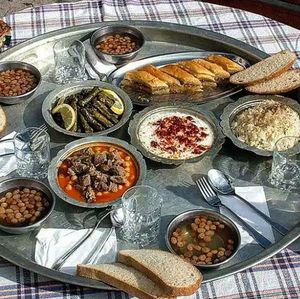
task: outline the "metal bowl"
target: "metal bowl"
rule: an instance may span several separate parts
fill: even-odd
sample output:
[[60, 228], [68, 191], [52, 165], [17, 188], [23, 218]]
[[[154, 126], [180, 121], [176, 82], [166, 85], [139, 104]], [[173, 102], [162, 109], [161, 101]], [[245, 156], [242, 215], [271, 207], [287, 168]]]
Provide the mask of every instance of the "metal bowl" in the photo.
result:
[[[42, 109], [42, 113], [45, 120], [48, 125], [55, 130], [66, 135], [77, 137], [84, 137], [96, 135], [106, 135], [115, 131], [124, 125], [129, 119], [131, 115], [133, 107], [131, 100], [125, 92], [119, 88], [110, 84], [93, 80], [89, 80], [87, 81], [82, 81], [82, 82], [65, 85], [54, 90], [47, 96], [43, 102]], [[115, 125], [105, 130], [97, 132], [91, 133], [87, 133], [73, 132], [66, 130], [58, 125], [54, 120], [52, 116], [51, 111], [57, 102], [59, 97], [66, 97], [70, 95], [74, 94], [84, 89], [91, 89], [97, 86], [104, 89], [109, 89], [113, 91], [122, 99], [124, 107], [124, 112], [119, 122]]]
[[[167, 106], [162, 104], [159, 105], [148, 107], [136, 114], [129, 124], [128, 132], [131, 138], [131, 143], [146, 157], [154, 161], [170, 165], [179, 165], [186, 162], [196, 162], [200, 160], [206, 156], [214, 157], [220, 150], [225, 140], [225, 136], [224, 136], [216, 118], [212, 113], [200, 109], [194, 110], [186, 106], [181, 106], [177, 105], [171, 106]], [[211, 149], [199, 156], [193, 158], [187, 159], [175, 159], [165, 158], [154, 154], [145, 148], [139, 138], [139, 130], [141, 125], [145, 119], [154, 114], [163, 111], [170, 112], [170, 111], [186, 113], [201, 119], [208, 123], [213, 131], [214, 135], [214, 140]]]
[[224, 261], [219, 263], [208, 265], [197, 265], [197, 267], [209, 269], [218, 267], [227, 263], [235, 256], [239, 249], [241, 244], [241, 236], [239, 231], [236, 225], [227, 217], [217, 212], [211, 210], [203, 209], [197, 209], [193, 210], [187, 211], [175, 217], [169, 224], [167, 228], [167, 232], [165, 236], [165, 241], [169, 251], [173, 253], [179, 255], [173, 248], [170, 242], [171, 237], [174, 230], [181, 224], [186, 221], [191, 220], [199, 216], [209, 216], [215, 218], [215, 219], [223, 222], [229, 228], [231, 235], [231, 239], [233, 239], [235, 246], [234, 251], [231, 256]]
[[[232, 130], [231, 125], [232, 122], [235, 117], [244, 110], [248, 108], [253, 107], [267, 100], [271, 100], [275, 101], [280, 102], [290, 107], [300, 115], [300, 104], [296, 101], [286, 97], [274, 95], [250, 95], [241, 98], [235, 102], [230, 104], [226, 106], [221, 116], [221, 120], [220, 124], [222, 128], [223, 132], [236, 146], [240, 148], [254, 153], [260, 156], [272, 156], [273, 151], [263, 150], [247, 144], [238, 139]], [[300, 153], [300, 144], [294, 146], [293, 149], [296, 152]]]
[[76, 151], [83, 149], [90, 146], [95, 146], [100, 143], [111, 144], [122, 148], [133, 156], [135, 160], [138, 171], [138, 177], [136, 185], [142, 184], [146, 176], [146, 170], [147, 172], [146, 164], [141, 154], [132, 146], [126, 142], [122, 140], [116, 138], [103, 136], [91, 136], [74, 141], [66, 145], [62, 150], [58, 152], [57, 156], [51, 161], [48, 171], [48, 180], [51, 187], [58, 197], [69, 203], [73, 205], [82, 207], [87, 208], [101, 208], [117, 204], [120, 202], [121, 198], [119, 198], [113, 201], [101, 203], [92, 203], [80, 202], [68, 196], [60, 187], [57, 180], [58, 174], [58, 169], [61, 163], [69, 156]]
[[13, 178], [0, 182], [0, 194], [2, 194], [9, 190], [16, 188], [22, 187], [33, 188], [38, 190], [44, 193], [49, 201], [50, 205], [46, 214], [38, 221], [34, 223], [29, 225], [19, 226], [11, 226], [0, 224], [0, 230], [13, 234], [21, 234], [29, 232], [36, 229], [40, 227], [43, 222], [49, 217], [53, 210], [56, 202], [55, 194], [43, 183], [39, 181], [33, 179], [25, 178]]
[[24, 94], [16, 96], [0, 96], [0, 103], [2, 103], [10, 105], [20, 103], [28, 99], [32, 96], [39, 86], [41, 82], [41, 74], [37, 68], [32, 65], [31, 64], [19, 61], [3, 61], [5, 62], [0, 62], [0, 72], [8, 70], [11, 70], [20, 69], [28, 71], [35, 76], [38, 82], [36, 87]]
[[[94, 51], [99, 58], [113, 64], [121, 64], [130, 60], [133, 59], [142, 48], [145, 42], [144, 37], [141, 31], [140, 31], [134, 27], [123, 25], [107, 25], [109, 26], [102, 27], [94, 32], [91, 37], [90, 40], [91, 45]], [[114, 55], [104, 53], [97, 49], [96, 46], [98, 43], [105, 39], [106, 36], [114, 34], [118, 34], [117, 33], [122, 34], [126, 33], [134, 36], [137, 40], [139, 44], [139, 48], [132, 52], [126, 54], [122, 54]]]

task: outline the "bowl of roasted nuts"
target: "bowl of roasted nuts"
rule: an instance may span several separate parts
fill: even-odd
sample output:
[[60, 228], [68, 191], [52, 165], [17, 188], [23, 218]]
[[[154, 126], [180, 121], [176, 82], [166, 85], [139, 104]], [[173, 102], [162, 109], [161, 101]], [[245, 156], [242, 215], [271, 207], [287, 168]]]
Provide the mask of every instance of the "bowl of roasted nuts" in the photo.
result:
[[0, 102], [6, 104], [16, 104], [24, 101], [30, 98], [37, 89], [41, 81], [41, 75], [38, 69], [32, 65], [24, 62], [16, 61], [5, 61], [0, 63]]
[[167, 229], [166, 240], [166, 245], [171, 252], [178, 255], [196, 266], [203, 268], [213, 268], [221, 266], [231, 260], [237, 252], [240, 246], [241, 238], [240, 233], [236, 225], [228, 218], [214, 211], [202, 209], [204, 210], [191, 210], [183, 213], [175, 217], [170, 223]]
[[53, 210], [55, 205], [55, 195], [46, 185], [33, 179], [25, 178], [15, 178], [2, 181], [0, 184], [0, 229], [8, 233], [17, 234], [21, 234], [29, 232], [38, 228], [49, 216]]
[[113, 64], [121, 64], [129, 60], [133, 59], [142, 48], [144, 44], [144, 37], [141, 31], [136, 28], [131, 26], [119, 25], [111, 25], [102, 27], [94, 32], [90, 40], [93, 49], [97, 56], [101, 59]]

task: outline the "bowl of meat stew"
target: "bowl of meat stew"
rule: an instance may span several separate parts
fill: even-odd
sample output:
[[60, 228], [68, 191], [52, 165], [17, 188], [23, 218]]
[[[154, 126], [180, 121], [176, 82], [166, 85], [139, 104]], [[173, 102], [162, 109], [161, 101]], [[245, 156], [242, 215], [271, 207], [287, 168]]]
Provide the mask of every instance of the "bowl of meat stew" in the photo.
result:
[[113, 205], [119, 202], [124, 192], [131, 187], [142, 183], [146, 174], [146, 164], [141, 154], [132, 146], [125, 141], [110, 137], [100, 136], [91, 136], [67, 144], [65, 148], [60, 151], [50, 164], [48, 174], [49, 183], [54, 192], [65, 201], [73, 205], [89, 208], [101, 208]]

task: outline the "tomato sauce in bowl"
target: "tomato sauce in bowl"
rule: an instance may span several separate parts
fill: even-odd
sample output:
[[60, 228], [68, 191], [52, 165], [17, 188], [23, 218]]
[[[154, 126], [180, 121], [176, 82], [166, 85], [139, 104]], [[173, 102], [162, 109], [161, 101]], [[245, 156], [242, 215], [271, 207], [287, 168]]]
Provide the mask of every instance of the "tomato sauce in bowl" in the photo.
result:
[[[89, 202], [90, 194], [87, 195], [87, 188], [89, 188], [90, 193], [94, 194], [93, 200], [90, 202], [94, 204], [114, 201], [120, 198], [126, 190], [135, 185], [138, 179], [139, 171], [135, 158], [126, 150], [121, 147], [111, 144], [105, 143], [101, 143], [96, 145], [88, 146], [83, 149], [76, 151], [62, 161], [58, 169], [58, 174], [57, 181], [61, 189], [71, 198], [80, 202]], [[84, 167], [81, 165], [77, 165], [72, 161], [87, 157], [91, 156], [91, 164], [81, 173], [75, 171], [79, 170], [73, 165]], [[104, 160], [105, 156], [107, 158], [106, 163], [95, 163], [96, 159], [100, 160]], [[91, 183], [88, 186], [83, 188], [84, 183]], [[99, 177], [104, 179], [106, 183], [103, 186], [103, 182]], [[117, 183], [109, 180], [116, 180], [120, 183]], [[120, 173], [112, 172], [117, 169]], [[112, 163], [107, 161], [111, 159]], [[115, 170], [111, 168], [115, 166]]]

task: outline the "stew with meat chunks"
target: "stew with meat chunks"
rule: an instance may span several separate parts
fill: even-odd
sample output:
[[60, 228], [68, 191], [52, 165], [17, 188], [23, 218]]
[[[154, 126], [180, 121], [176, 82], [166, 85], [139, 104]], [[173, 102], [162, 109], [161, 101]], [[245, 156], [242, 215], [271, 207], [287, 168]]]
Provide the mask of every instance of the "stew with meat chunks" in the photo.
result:
[[109, 144], [98, 144], [98, 145], [86, 147], [73, 153], [62, 162], [58, 170], [58, 182], [63, 191], [73, 199], [89, 203], [97, 203], [113, 201], [121, 197], [124, 192], [135, 184], [138, 178], [138, 170], [136, 162], [132, 155], [122, 148]]

